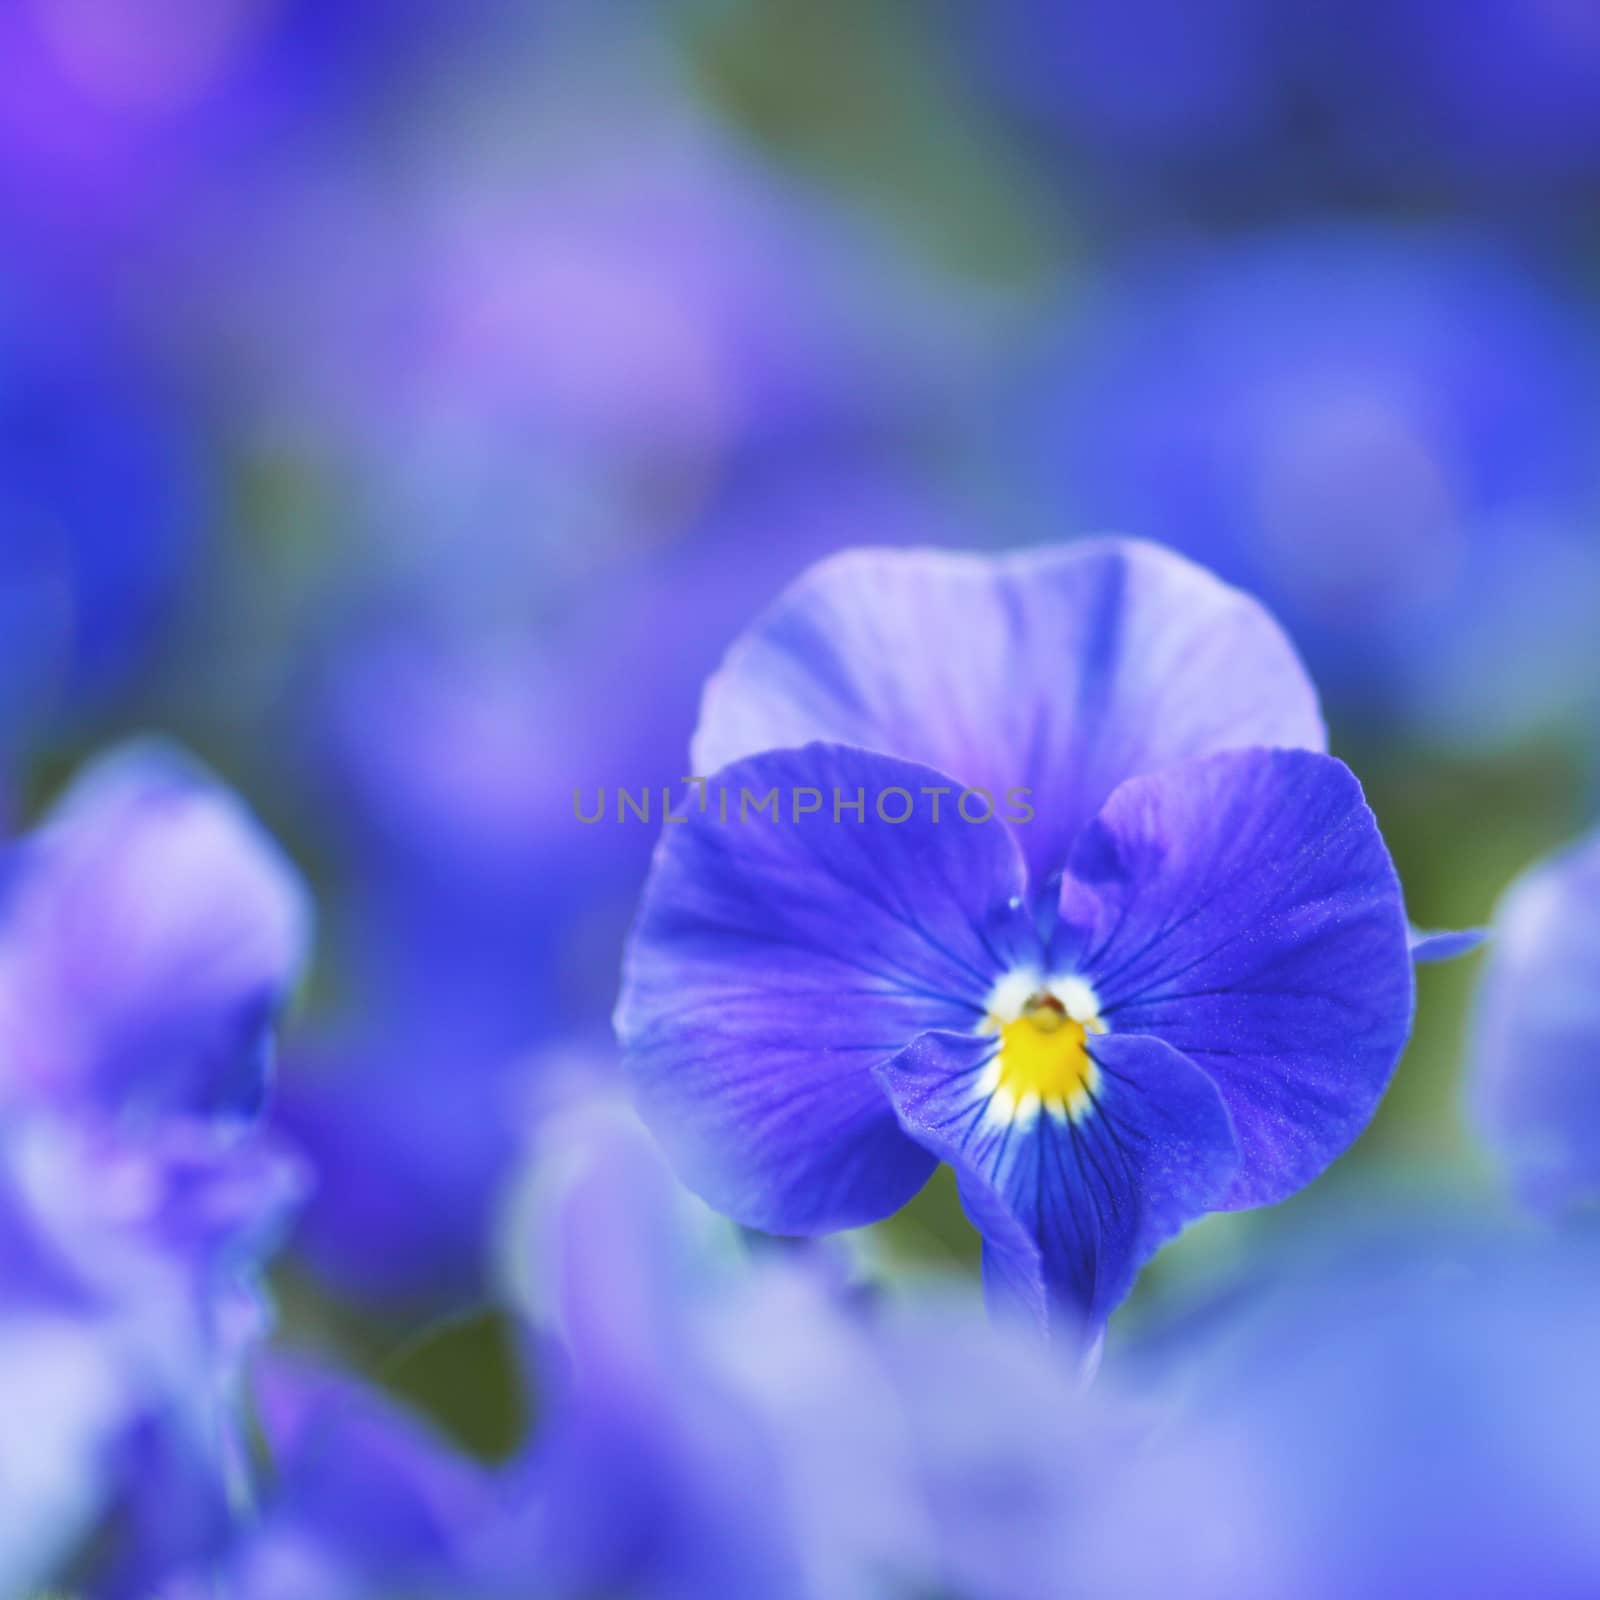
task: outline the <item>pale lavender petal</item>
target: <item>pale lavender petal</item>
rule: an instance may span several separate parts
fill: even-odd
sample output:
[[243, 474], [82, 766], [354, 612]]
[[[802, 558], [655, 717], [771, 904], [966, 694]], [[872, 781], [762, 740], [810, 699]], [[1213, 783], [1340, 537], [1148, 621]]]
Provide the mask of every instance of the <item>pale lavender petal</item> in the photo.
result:
[[1014, 826], [1036, 890], [1063, 867], [1075, 838], [1123, 779], [1212, 751], [1253, 744], [1326, 748], [1316, 694], [1289, 640], [1260, 604], [1155, 544], [1123, 540], [1097, 540], [998, 558], [927, 551], [857, 550], [824, 562], [805, 575], [737, 642], [707, 689], [691, 755], [702, 775], [755, 752], [825, 739], [925, 763], [1002, 802], [1012, 788], [1031, 790], [1032, 819]]
[[0, 1095], [83, 1101], [115, 1115], [257, 1110], [264, 1090], [273, 1023], [306, 955], [311, 919], [308, 894], [297, 872], [240, 802], [181, 754], [158, 745], [132, 745], [105, 756], [81, 775], [41, 829], [17, 846], [0, 909]]
[[1540, 1211], [1565, 1211], [1600, 1201], [1600, 831], [1527, 872], [1508, 891], [1493, 916], [1494, 938], [1477, 1006], [1469, 1090], [1470, 1112], [1478, 1132], [1504, 1165], [1523, 1200]]

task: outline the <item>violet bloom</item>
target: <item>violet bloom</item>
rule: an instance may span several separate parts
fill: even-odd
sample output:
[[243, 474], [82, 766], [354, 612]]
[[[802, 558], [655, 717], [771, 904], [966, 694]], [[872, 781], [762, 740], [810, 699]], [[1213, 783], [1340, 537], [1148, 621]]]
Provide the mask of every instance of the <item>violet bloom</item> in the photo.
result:
[[[946, 1295], [912, 1291], [895, 1306], [876, 1306], [852, 1289], [838, 1261], [820, 1251], [742, 1252], [731, 1229], [675, 1184], [645, 1130], [619, 1109], [593, 1104], [571, 1108], [542, 1128], [527, 1183], [505, 1235], [515, 1297], [536, 1336], [541, 1425], [524, 1458], [506, 1475], [506, 1520], [497, 1537], [479, 1539], [477, 1570], [496, 1594], [523, 1597], [535, 1573], [549, 1594], [659, 1596], [758, 1594], [780, 1600], [872, 1600], [887, 1594], [981, 1594], [1005, 1600], [1057, 1595], [1069, 1552], [1081, 1407], [1072, 1373], [1035, 1341], [987, 1324]], [[951, 1377], [977, 1368], [990, 1378], [980, 1391]]]
[[[1600, 1395], [1592, 1352], [1600, 1299], [1594, 1250], [1574, 1240], [1530, 1242], [1438, 1228], [1400, 1236], [1348, 1231], [1332, 1249], [1297, 1241], [1295, 1255], [1231, 1307], [1213, 1308], [1143, 1368], [1141, 1405], [1156, 1420], [1136, 1449], [1084, 1478], [1068, 1594], [1144, 1596], [1178, 1593], [1206, 1600], [1243, 1595], [1291, 1595], [1318, 1600], [1354, 1595], [1588, 1596], [1600, 1586], [1600, 1529], [1593, 1512], [1600, 1486]], [[1115, 1369], [1102, 1374], [1105, 1397], [1121, 1389]]]
[[[923, 418], [938, 382], [906, 382], [907, 369], [949, 382], [954, 342], [907, 277], [855, 246], [846, 218], [754, 169], [658, 62], [641, 15], [627, 24], [641, 70], [615, 115], [596, 119], [585, 60], [536, 49], [504, 104], [489, 93], [482, 108], [520, 118], [536, 96], [542, 135], [521, 144], [515, 172], [478, 130], [464, 143], [459, 118], [425, 118], [416, 131], [431, 158], [398, 166], [363, 146], [325, 152], [284, 174], [257, 240], [195, 290], [228, 330], [250, 329], [255, 430], [314, 442], [309, 462], [327, 461], [331, 486], [350, 490], [328, 544], [346, 551], [357, 594], [370, 592], [374, 570], [411, 576], [437, 613], [453, 601], [479, 631], [564, 607], [568, 585], [602, 586], [695, 526], [754, 464], [838, 455]], [[473, 554], [494, 550], [514, 590], [473, 593]]]
[[[1315, 694], [1286, 638], [1256, 603], [1155, 546], [1106, 541], [994, 560], [920, 553], [853, 552], [814, 569], [736, 645], [706, 694], [692, 758], [711, 802], [665, 830], [627, 955], [617, 1021], [639, 1107], [691, 1188], [744, 1225], [810, 1235], [872, 1222], [895, 1211], [947, 1160], [982, 1236], [990, 1298], [1091, 1339], [1154, 1249], [1205, 1210], [1272, 1204], [1316, 1177], [1367, 1125], [1410, 1030], [1414, 989], [1403, 900], [1393, 865], [1354, 777], [1326, 754]], [[721, 799], [772, 792], [778, 811], [722, 820]]]
[[1506, 892], [1492, 919], [1494, 937], [1478, 1001], [1470, 1092], [1471, 1111], [1479, 1133], [1504, 1164], [1520, 1196], [1535, 1209], [1556, 1214], [1600, 1202], [1600, 832], [1592, 832], [1570, 848], [1528, 870]]
[[17, 1451], [0, 1448], [6, 1502], [41, 1508], [0, 1535], [0, 1590], [49, 1578], [51, 1567], [94, 1531], [101, 1594], [149, 1594], [172, 1565], [221, 1547], [247, 1461], [235, 1406], [241, 1360], [266, 1323], [255, 1275], [302, 1185], [299, 1164], [248, 1121], [260, 1099], [275, 1013], [300, 968], [309, 924], [299, 878], [240, 805], [189, 764], [149, 746], [109, 755], [79, 778], [40, 829], [10, 847], [0, 912], [0, 1387], [33, 1419]]
[[0, 1108], [14, 1099], [47, 1101], [74, 1111], [89, 1107], [126, 1123], [182, 1114], [253, 1114], [263, 1101], [277, 1014], [302, 962], [311, 930], [309, 900], [293, 867], [239, 802], [173, 751], [134, 744], [86, 768], [42, 826], [12, 851], [0, 922]]
[[[403, 1405], [299, 1359], [265, 1362], [256, 1388], [272, 1486], [258, 1517], [221, 1560], [171, 1592], [197, 1600], [218, 1582], [237, 1600], [427, 1593], [498, 1600], [622, 1593], [635, 1597], [752, 1594], [784, 1600], [954, 1593], [1004, 1600], [1053, 1600], [1070, 1565], [1086, 1466], [1103, 1478], [1119, 1441], [1099, 1429], [1071, 1372], [1038, 1342], [986, 1323], [968, 1300], [920, 1289], [882, 1304], [861, 1293], [832, 1251], [744, 1251], [733, 1230], [675, 1183], [648, 1134], [624, 1109], [580, 1095], [542, 1125], [502, 1236], [508, 1298], [520, 1321], [540, 1419], [531, 1440], [501, 1467], [469, 1461]], [[977, 1368], [992, 1380], [982, 1390], [957, 1380]]]

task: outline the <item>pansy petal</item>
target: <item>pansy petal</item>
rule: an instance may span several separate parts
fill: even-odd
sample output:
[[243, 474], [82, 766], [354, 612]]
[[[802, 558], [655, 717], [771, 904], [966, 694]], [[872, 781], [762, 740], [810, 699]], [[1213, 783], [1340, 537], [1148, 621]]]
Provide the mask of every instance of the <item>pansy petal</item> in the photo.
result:
[[1086, 1107], [1072, 1114], [1001, 1115], [984, 1089], [984, 1071], [1000, 1048], [993, 1035], [926, 1034], [880, 1071], [906, 1131], [956, 1170], [964, 1206], [985, 1239], [984, 1280], [990, 1301], [1021, 1312], [1089, 1345], [1131, 1287], [1138, 1269], [1160, 1245], [1221, 1200], [1235, 1176], [1239, 1156], [1227, 1110], [1215, 1086], [1201, 1070], [1156, 1038], [1112, 1034], [1092, 1041], [1097, 1080]]
[[[744, 1224], [777, 1232], [812, 1233], [862, 1224], [891, 1213], [923, 1184], [935, 1162], [904, 1136], [872, 1070], [925, 1030], [974, 1027], [999, 974], [1038, 959], [1038, 942], [1023, 902], [1023, 868], [1010, 835], [995, 822], [968, 823], [945, 802], [936, 823], [919, 791], [949, 786], [948, 777], [927, 768], [857, 750], [818, 744], [735, 763], [708, 786], [706, 809], [665, 830], [627, 952], [617, 1025], [639, 1108], [684, 1180], [715, 1207]], [[908, 821], [882, 821], [876, 799], [894, 789], [920, 800]], [[740, 796], [777, 795], [778, 817], [751, 809], [741, 820]], [[850, 800], [864, 796], [864, 819], [833, 811], [834, 797]]]
[[1523, 1202], [1542, 1212], [1559, 1212], [1600, 1202], [1600, 831], [1527, 872], [1508, 891], [1494, 913], [1495, 937], [1477, 1006], [1469, 1097], [1475, 1127], [1504, 1165]]
[[1063, 885], [1054, 966], [1087, 978], [1111, 1033], [1153, 1034], [1171, 1044], [1215, 1080], [1231, 1113], [1241, 1148], [1241, 1168], [1225, 1205], [1236, 1208], [1276, 1202], [1317, 1176], [1366, 1126], [1408, 1037], [1415, 993], [1407, 923], [1394, 867], [1355, 777], [1335, 759], [1300, 750], [1225, 752], [1124, 784], [1080, 842]]
[[1037, 891], [1063, 866], [1078, 833], [1123, 779], [1212, 751], [1251, 745], [1326, 747], [1314, 688], [1286, 636], [1260, 605], [1184, 559], [1151, 544], [1109, 539], [997, 558], [928, 551], [857, 550], [812, 568], [734, 647], [708, 686], [693, 746], [694, 771], [705, 773], [760, 750], [829, 739], [925, 763], [1001, 800], [1013, 787], [1031, 789], [1034, 818], [1015, 828]]
[[256, 1111], [263, 1094], [276, 1014], [301, 967], [311, 931], [310, 899], [299, 875], [241, 803], [180, 753], [158, 745], [138, 743], [107, 755], [82, 774], [40, 829], [17, 846], [0, 911], [0, 1092], [48, 1098], [81, 1097], [116, 1115]]

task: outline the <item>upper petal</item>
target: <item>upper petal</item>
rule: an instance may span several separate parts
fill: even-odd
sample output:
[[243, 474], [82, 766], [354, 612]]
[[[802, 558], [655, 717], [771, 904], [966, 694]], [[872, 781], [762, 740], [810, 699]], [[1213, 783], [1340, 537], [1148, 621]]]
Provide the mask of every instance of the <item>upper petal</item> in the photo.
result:
[[[971, 1028], [983, 1015], [989, 990], [1001, 974], [1038, 956], [1037, 938], [1022, 902], [1024, 871], [1011, 838], [997, 822], [966, 823], [945, 801], [937, 823], [919, 791], [948, 786], [950, 779], [928, 768], [848, 748], [818, 744], [740, 761], [716, 777], [703, 813], [690, 804], [687, 822], [665, 828], [626, 955], [617, 1025], [641, 1114], [667, 1148], [680, 1176], [715, 1207], [748, 1225], [780, 1232], [818, 1232], [866, 1223], [897, 1209], [925, 1181], [935, 1162], [901, 1132], [873, 1069], [929, 1028]], [[895, 825], [879, 818], [874, 798], [893, 789], [920, 799], [911, 819]], [[767, 795], [778, 796], [779, 816], [740, 812], [740, 794]], [[834, 813], [833, 798], [854, 799], [861, 791], [865, 819]]]
[[926, 763], [1000, 799], [1012, 787], [1031, 789], [1034, 818], [1016, 828], [1036, 889], [1063, 866], [1078, 833], [1122, 780], [1199, 754], [1251, 744], [1326, 748], [1316, 694], [1290, 642], [1260, 604], [1155, 544], [1109, 539], [995, 558], [929, 551], [857, 550], [824, 561], [804, 576], [737, 642], [707, 688], [691, 755], [699, 774], [758, 751], [824, 738]]
[[80, 776], [43, 828], [17, 847], [0, 914], [0, 1072], [32, 1092], [86, 1095], [110, 1112], [254, 1111], [260, 1101], [275, 1014], [299, 972], [309, 940], [310, 902], [300, 876], [241, 803], [174, 750], [135, 744], [104, 757]]
[[1055, 965], [1090, 981], [1110, 1031], [1152, 1034], [1170, 1043], [1213, 1078], [1231, 1113], [1243, 1157], [1227, 1206], [1271, 1204], [1313, 1179], [1369, 1121], [1410, 1032], [1414, 985], [1406, 919], [1395, 869], [1356, 779], [1340, 761], [1305, 751], [1225, 752], [1127, 783], [1114, 794], [1075, 851], [1063, 889]]
[[1509, 889], [1493, 916], [1494, 938], [1477, 1004], [1469, 1092], [1475, 1126], [1503, 1162], [1524, 1201], [1541, 1210], [1561, 1210], [1600, 1200], [1600, 836], [1599, 832], [1527, 872]]

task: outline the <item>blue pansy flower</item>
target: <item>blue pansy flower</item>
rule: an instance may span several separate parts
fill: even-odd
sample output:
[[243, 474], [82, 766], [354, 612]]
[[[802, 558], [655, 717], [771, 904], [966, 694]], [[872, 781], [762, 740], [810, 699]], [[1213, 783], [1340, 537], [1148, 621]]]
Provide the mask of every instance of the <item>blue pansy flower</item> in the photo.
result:
[[1600, 1202], [1600, 830], [1523, 873], [1505, 894], [1493, 917], [1493, 941], [1478, 1000], [1468, 1091], [1472, 1118], [1480, 1135], [1503, 1164], [1522, 1200], [1540, 1212], [1561, 1213]]
[[[665, 829], [628, 951], [617, 1021], [639, 1106], [691, 1188], [744, 1225], [806, 1235], [869, 1223], [897, 1210], [947, 1160], [984, 1242], [990, 1297], [1065, 1331], [1095, 1332], [1157, 1246], [1203, 1211], [1271, 1204], [1309, 1182], [1356, 1137], [1372, 1114], [1409, 1032], [1414, 992], [1405, 913], [1394, 868], [1354, 776], [1327, 755], [1314, 692], [1285, 636], [1254, 602], [1156, 546], [1107, 541], [999, 559], [856, 551], [815, 568], [737, 644], [707, 691], [693, 749], [706, 803]], [[775, 791], [778, 813], [741, 811]]]

